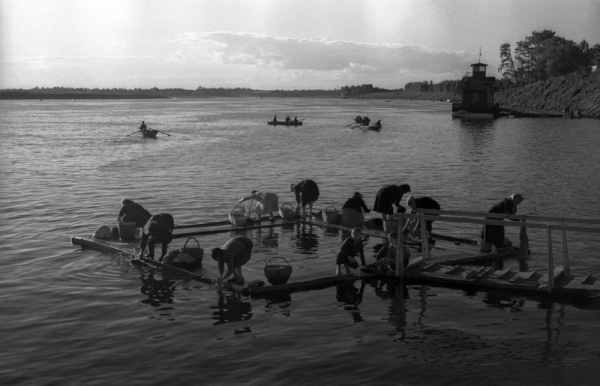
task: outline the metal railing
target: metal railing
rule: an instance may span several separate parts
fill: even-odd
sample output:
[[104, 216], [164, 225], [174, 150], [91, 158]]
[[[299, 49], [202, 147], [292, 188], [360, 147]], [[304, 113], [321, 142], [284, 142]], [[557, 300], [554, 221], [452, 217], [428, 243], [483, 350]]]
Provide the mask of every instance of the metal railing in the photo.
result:
[[[419, 209], [417, 214], [395, 214], [394, 219], [399, 219], [397, 246], [402, 246], [404, 242], [403, 231], [405, 220], [417, 219], [420, 225], [423, 255], [426, 259], [430, 257], [430, 252], [426, 228], [426, 221], [438, 221], [454, 223], [464, 223], [488, 225], [497, 225], [507, 227], [511, 227], [545, 229], [547, 233], [547, 258], [548, 276], [547, 291], [551, 293], [554, 286], [555, 272], [552, 242], [552, 232], [556, 230], [561, 231], [562, 237], [563, 273], [569, 274], [570, 270], [566, 231], [600, 234], [600, 219], [585, 219], [550, 217], [523, 215], [505, 215], [496, 213], [436, 210]], [[403, 248], [397, 248], [396, 265], [396, 277], [404, 278], [404, 255]], [[578, 225], [574, 226], [565, 224], [583, 224], [588, 226]], [[516, 220], [506, 222], [502, 219]], [[478, 217], [476, 218], [464, 218], [466, 217]], [[548, 222], [546, 224], [537, 222]]]

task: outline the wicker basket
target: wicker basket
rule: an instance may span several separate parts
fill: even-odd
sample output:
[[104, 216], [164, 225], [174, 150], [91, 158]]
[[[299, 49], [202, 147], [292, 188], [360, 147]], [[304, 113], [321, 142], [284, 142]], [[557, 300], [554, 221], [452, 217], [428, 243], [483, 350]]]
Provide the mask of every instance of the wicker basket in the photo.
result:
[[[204, 249], [200, 247], [199, 243], [196, 238], [192, 237], [191, 237], [186, 240], [186, 241], [184, 245], [180, 250], [181, 253], [186, 253], [193, 257], [194, 259], [197, 263], [201, 263], [204, 255]], [[187, 247], [187, 243], [191, 240], [196, 241], [197, 247]]]
[[229, 218], [232, 224], [236, 226], [243, 226], [247, 223], [248, 217], [244, 210], [244, 208], [240, 206], [234, 206], [229, 215]]
[[[277, 256], [271, 258], [265, 263], [264, 272], [266, 277], [270, 284], [275, 285], [284, 284], [288, 281], [290, 277], [292, 272], [292, 268], [288, 261], [282, 257]], [[268, 264], [274, 259], [282, 259], [286, 264]]]
[[325, 209], [324, 213], [324, 217], [325, 221], [329, 224], [339, 224], [341, 220], [341, 214], [337, 211], [335, 207], [331, 206], [330, 206]]
[[280, 208], [279, 213], [282, 219], [287, 220], [293, 220], [294, 218], [294, 210], [292, 205], [288, 203], [284, 203]]

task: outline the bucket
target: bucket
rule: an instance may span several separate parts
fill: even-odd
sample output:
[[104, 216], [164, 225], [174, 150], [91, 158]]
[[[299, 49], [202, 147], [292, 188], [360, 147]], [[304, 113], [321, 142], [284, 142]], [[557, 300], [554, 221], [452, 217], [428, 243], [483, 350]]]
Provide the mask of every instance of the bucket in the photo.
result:
[[118, 227], [120, 238], [122, 240], [135, 240], [136, 238], [136, 223], [120, 223], [119, 222]]

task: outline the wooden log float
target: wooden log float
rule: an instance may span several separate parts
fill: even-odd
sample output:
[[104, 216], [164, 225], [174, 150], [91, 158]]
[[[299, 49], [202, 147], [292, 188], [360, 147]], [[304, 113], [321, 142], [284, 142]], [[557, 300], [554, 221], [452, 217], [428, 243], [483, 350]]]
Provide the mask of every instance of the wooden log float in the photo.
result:
[[[267, 283], [263, 285], [252, 285], [256, 282], [251, 282], [247, 283], [242, 286], [225, 282], [220, 285], [223, 287], [244, 294], [262, 294], [279, 291], [286, 291], [304, 289], [309, 289], [316, 286], [332, 285], [337, 283], [354, 281], [369, 278], [376, 277], [377, 275], [370, 273], [357, 272], [357, 273], [335, 276], [333, 268], [330, 272], [313, 273], [302, 275], [293, 275], [287, 284], [271, 285]], [[71, 237], [72, 244], [91, 249], [97, 250], [103, 252], [113, 253], [129, 259], [134, 263], [140, 263], [153, 268], [157, 268], [184, 276], [207, 284], [216, 285], [216, 278], [208, 277], [177, 267], [172, 266], [147, 258], [136, 259], [134, 249], [124, 249], [131, 246], [125, 243], [115, 242], [110, 242], [98, 239], [91, 239], [80, 237]], [[110, 244], [112, 243], [118, 244], [116, 246]]]

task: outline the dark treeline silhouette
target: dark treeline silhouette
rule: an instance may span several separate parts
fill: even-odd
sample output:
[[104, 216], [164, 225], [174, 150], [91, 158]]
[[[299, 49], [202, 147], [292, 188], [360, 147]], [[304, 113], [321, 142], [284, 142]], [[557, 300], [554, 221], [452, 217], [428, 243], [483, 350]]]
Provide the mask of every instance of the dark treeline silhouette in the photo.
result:
[[386, 89], [375, 87], [371, 84], [362, 84], [364, 85], [357, 86], [351, 85], [353, 86], [344, 86], [339, 90], [343, 96], [353, 96], [365, 94], [391, 91]]
[[505, 43], [500, 46], [500, 52], [501, 64], [498, 70], [502, 75], [502, 80], [497, 83], [500, 89], [521, 85], [578, 72], [589, 72], [591, 66], [600, 64], [600, 44], [595, 44], [592, 48], [585, 39], [578, 43], [556, 35], [553, 30], [544, 30], [540, 32], [534, 31], [523, 40], [517, 42], [513, 52], [510, 43]]
[[228, 97], [335, 97], [340, 91], [338, 90], [255, 90], [248, 88], [211, 88], [199, 87], [195, 90], [190, 90], [179, 88], [170, 88], [160, 89], [155, 87], [151, 88], [135, 88], [131, 89], [123, 88], [85, 88], [53, 87], [49, 88], [41, 87], [36, 87], [32, 89], [8, 89], [0, 90], [0, 99], [99, 99], [133, 99], [156, 98], [203, 98]]
[[407, 83], [404, 89], [405, 91], [428, 92], [453, 92], [457, 87], [460, 81], [458, 80], [445, 80], [438, 83], [433, 83], [433, 81], [411, 82]]

